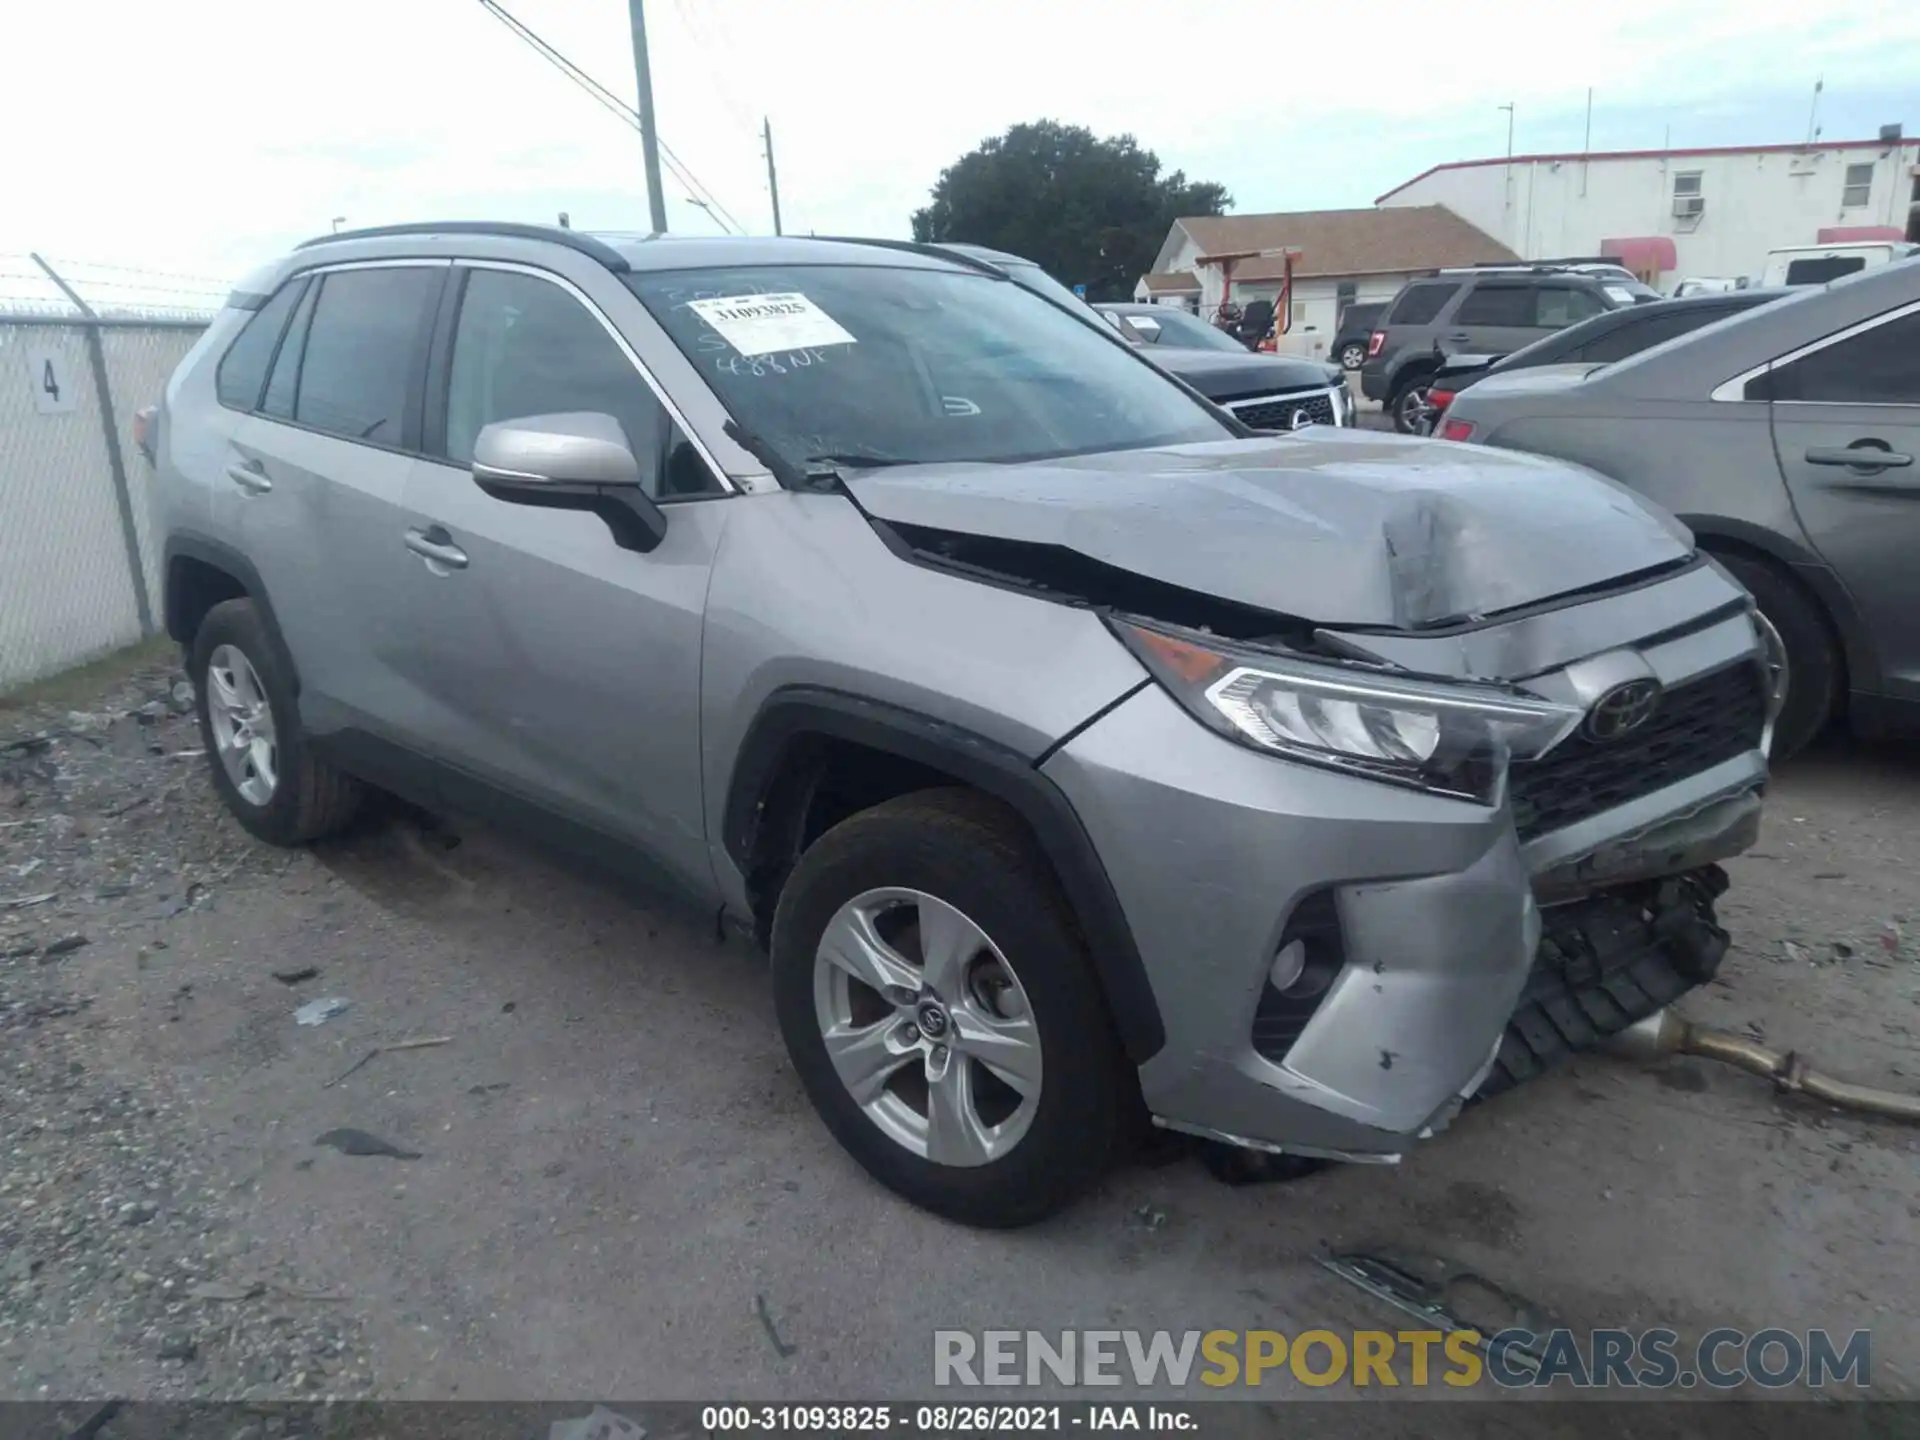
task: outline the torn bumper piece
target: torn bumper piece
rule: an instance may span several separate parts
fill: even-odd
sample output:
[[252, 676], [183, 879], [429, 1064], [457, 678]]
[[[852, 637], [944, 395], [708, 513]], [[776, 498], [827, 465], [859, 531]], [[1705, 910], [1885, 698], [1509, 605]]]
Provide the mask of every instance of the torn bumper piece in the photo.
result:
[[[1158, 687], [1143, 690], [1063, 746], [1043, 767], [1072, 802], [1107, 866], [1154, 986], [1168, 1041], [1139, 1073], [1147, 1108], [1163, 1125], [1237, 1143], [1340, 1158], [1391, 1160], [1419, 1136], [1443, 1125], [1485, 1074], [1533, 963], [1540, 923], [1524, 861], [1507, 812], [1281, 761], [1210, 734]], [[1285, 1049], [1255, 1042], [1255, 1024], [1294, 916], [1322, 896], [1331, 896], [1340, 952], [1322, 991]]]
[[[1042, 767], [1069, 798], [1106, 865], [1149, 973], [1167, 1042], [1139, 1071], [1146, 1107], [1162, 1126], [1254, 1148], [1351, 1160], [1394, 1161], [1416, 1140], [1445, 1127], [1466, 1096], [1504, 1086], [1616, 1031], [1710, 976], [1727, 946], [1711, 906], [1725, 879], [1709, 862], [1749, 843], [1765, 761], [1756, 753], [1658, 791], [1664, 824], [1630, 803], [1582, 828], [1579, 847], [1520, 843], [1509, 811], [1276, 760], [1199, 727], [1161, 688], [1143, 689], [1061, 747]], [[1290, 999], [1289, 977], [1318, 967], [1324, 980]]]

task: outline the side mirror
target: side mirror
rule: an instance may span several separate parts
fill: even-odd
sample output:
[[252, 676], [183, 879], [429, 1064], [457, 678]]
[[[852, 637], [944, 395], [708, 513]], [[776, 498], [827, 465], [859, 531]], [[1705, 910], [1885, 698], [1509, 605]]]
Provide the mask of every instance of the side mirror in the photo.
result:
[[642, 490], [640, 467], [617, 420], [595, 411], [525, 417], [486, 425], [476, 439], [472, 470], [476, 482], [485, 493], [506, 503], [589, 512], [601, 517], [620, 547], [644, 553], [657, 548], [667, 532], [667, 514]]

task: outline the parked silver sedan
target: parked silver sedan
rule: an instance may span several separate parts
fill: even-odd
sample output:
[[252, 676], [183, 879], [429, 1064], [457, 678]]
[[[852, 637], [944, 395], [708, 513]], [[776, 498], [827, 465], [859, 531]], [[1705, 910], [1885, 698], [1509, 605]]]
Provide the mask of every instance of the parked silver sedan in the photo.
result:
[[1448, 410], [1447, 439], [1531, 451], [1587, 465], [1672, 511], [1754, 596], [1782, 639], [1789, 691], [1775, 731], [1775, 755], [1791, 754], [1841, 714], [1857, 733], [1920, 732], [1920, 418], [1920, 259], [1869, 270], [1717, 323], [1618, 363], [1575, 372], [1561, 367], [1490, 376], [1459, 396]]

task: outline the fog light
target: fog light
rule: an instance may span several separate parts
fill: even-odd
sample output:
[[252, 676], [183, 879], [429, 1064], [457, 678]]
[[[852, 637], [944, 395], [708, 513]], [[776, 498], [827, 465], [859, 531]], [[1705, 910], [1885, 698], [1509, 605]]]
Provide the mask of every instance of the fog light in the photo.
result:
[[1285, 993], [1299, 980], [1305, 969], [1307, 954], [1305, 940], [1293, 939], [1279, 950], [1271, 967], [1269, 981], [1275, 990]]

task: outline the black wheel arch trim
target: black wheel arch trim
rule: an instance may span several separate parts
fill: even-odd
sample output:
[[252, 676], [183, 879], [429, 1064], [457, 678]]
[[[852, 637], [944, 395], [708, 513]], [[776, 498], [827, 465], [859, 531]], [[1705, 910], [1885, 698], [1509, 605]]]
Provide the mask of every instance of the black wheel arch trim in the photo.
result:
[[864, 745], [946, 772], [1007, 804], [1026, 821], [1053, 866], [1077, 919], [1128, 1059], [1140, 1065], [1165, 1045], [1164, 1025], [1143, 963], [1114, 888], [1091, 840], [1064, 793], [1020, 752], [970, 731], [902, 707], [818, 686], [787, 686], [765, 699], [739, 750], [728, 785], [722, 824], [722, 842], [733, 862], [745, 872], [751, 858], [761, 806], [793, 741], [816, 735]]
[[300, 691], [300, 677], [276, 617], [269, 593], [256, 567], [244, 554], [224, 542], [193, 532], [175, 531], [164, 542], [162, 560], [164, 621], [167, 635], [183, 647], [191, 648], [194, 636], [184, 633], [184, 621], [174, 605], [172, 575], [175, 558], [191, 558], [226, 573], [242, 586], [248, 597], [260, 608], [268, 633], [279, 650], [279, 657], [296, 697]]
[[1839, 575], [1815, 552], [1772, 529], [1731, 517], [1683, 514], [1676, 517], [1692, 531], [1699, 548], [1712, 554], [1719, 540], [1721, 552], [1737, 555], [1744, 551], [1773, 562], [1812, 594], [1839, 637], [1847, 670], [1847, 682], [1852, 691], [1878, 694], [1882, 688], [1882, 668], [1870, 631]]

